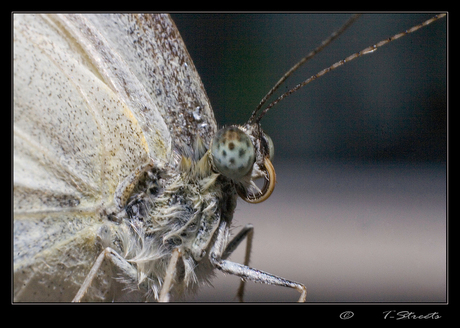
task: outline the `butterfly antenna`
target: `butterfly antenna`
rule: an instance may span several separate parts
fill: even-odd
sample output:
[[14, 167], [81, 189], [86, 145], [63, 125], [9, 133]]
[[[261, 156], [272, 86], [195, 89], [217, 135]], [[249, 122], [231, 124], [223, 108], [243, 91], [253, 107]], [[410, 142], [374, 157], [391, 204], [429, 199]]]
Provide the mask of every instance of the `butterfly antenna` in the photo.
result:
[[385, 45], [390, 42], [400, 38], [406, 35], [414, 32], [423, 27], [428, 25], [437, 20], [447, 15], [445, 14], [439, 14], [427, 20], [422, 23], [400, 33], [394, 35], [373, 45], [351, 55], [346, 58], [335, 63], [327, 68], [323, 69], [323, 70], [297, 85], [293, 88], [280, 96], [266, 107], [260, 114], [257, 118], [251, 117], [250, 122], [258, 123], [267, 112], [271, 108], [285, 98], [298, 90], [312, 81], [337, 68], [352, 60], [367, 54], [375, 52], [379, 48]]
[[266, 102], [271, 95], [278, 89], [280, 85], [302, 65], [321, 51], [330, 43], [338, 37], [355, 21], [362, 15], [360, 14], [354, 14], [337, 30], [335, 31], [316, 48], [298, 62], [290, 69], [289, 69], [260, 102], [256, 109], [253, 112], [248, 122], [251, 123], [260, 109]]

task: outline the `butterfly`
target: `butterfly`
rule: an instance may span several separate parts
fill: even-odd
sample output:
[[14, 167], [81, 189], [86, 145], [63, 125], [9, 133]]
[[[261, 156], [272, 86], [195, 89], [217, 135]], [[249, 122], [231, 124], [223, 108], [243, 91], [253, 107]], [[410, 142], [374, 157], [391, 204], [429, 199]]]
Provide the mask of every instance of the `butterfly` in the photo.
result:
[[[215, 268], [247, 279], [294, 287], [305, 300], [305, 285], [225, 260], [244, 239], [251, 240], [252, 226], [247, 226], [231, 240], [229, 232], [238, 195], [250, 203], [267, 199], [274, 188], [274, 170], [271, 163], [272, 141], [257, 125], [231, 126], [219, 131], [202, 84], [176, 28], [168, 16], [132, 15], [47, 15], [43, 16], [19, 15], [15, 18], [15, 75], [14, 148], [15, 154], [14, 221], [15, 300], [71, 301], [80, 292], [79, 300], [148, 300], [174, 298], [193, 291], [209, 279]], [[262, 178], [266, 183], [259, 191], [252, 184], [255, 178]], [[242, 161], [236, 171], [232, 168], [238, 157]]]

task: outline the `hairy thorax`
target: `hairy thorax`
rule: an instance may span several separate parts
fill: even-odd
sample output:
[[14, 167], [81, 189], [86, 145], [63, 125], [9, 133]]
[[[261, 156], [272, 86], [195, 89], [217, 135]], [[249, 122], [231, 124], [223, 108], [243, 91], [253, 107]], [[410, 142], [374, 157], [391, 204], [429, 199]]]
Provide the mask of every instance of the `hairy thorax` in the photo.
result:
[[137, 277], [131, 281], [121, 275], [120, 279], [132, 290], [138, 290], [140, 286], [146, 289], [146, 299], [152, 297], [157, 298], [162, 285], [168, 263], [175, 248], [180, 250], [181, 260], [176, 270], [176, 281], [170, 295], [174, 297], [181, 297], [184, 290], [193, 292], [202, 283], [209, 282], [213, 268], [207, 256], [212, 245], [213, 235], [222, 219], [231, 222], [236, 203], [237, 196], [233, 182], [212, 170], [208, 151], [202, 147], [195, 147], [195, 152], [189, 156], [176, 154], [171, 163], [163, 166], [159, 163], [155, 163], [147, 170], [141, 173], [126, 205], [117, 213], [108, 216], [111, 222], [102, 226], [98, 234], [102, 247], [112, 247], [137, 269]]

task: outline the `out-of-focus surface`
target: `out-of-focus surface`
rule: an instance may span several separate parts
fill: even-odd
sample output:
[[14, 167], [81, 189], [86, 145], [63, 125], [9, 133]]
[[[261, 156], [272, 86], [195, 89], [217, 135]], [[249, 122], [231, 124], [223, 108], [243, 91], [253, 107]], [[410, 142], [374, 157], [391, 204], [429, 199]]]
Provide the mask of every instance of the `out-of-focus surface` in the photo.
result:
[[[254, 223], [255, 229], [251, 266], [305, 284], [308, 289], [307, 301], [318, 302], [446, 302], [446, 232], [447, 92], [447, 23], [444, 19], [391, 43], [328, 74], [305, 87], [273, 108], [262, 121], [263, 127], [274, 141], [277, 184], [270, 200], [254, 206], [240, 201], [234, 216], [235, 233], [247, 223]], [[219, 125], [243, 123], [264, 95], [289, 68], [345, 22], [349, 15], [177, 15], [173, 16], [205, 85]], [[280, 90], [284, 91], [335, 62], [429, 18], [432, 14], [365, 14], [347, 32], [293, 76]], [[213, 287], [205, 287], [188, 301], [233, 301], [240, 279], [217, 272]], [[246, 301], [296, 301], [299, 294], [294, 290], [247, 282]], [[243, 243], [230, 259], [242, 263], [244, 248]]]
[[[245, 223], [254, 223], [255, 230], [251, 266], [306, 284], [308, 291], [307, 300], [313, 302], [446, 302], [446, 175], [444, 165], [364, 165], [342, 164], [325, 165], [294, 162], [276, 163], [278, 181], [274, 194], [263, 204], [256, 206], [240, 202], [234, 218], [237, 232]], [[213, 287], [205, 288], [189, 300], [204, 301], [233, 301], [240, 279], [218, 273]], [[287, 288], [268, 286], [247, 282], [246, 301], [296, 301], [298, 293]], [[244, 244], [231, 259], [242, 263], [244, 256]]]

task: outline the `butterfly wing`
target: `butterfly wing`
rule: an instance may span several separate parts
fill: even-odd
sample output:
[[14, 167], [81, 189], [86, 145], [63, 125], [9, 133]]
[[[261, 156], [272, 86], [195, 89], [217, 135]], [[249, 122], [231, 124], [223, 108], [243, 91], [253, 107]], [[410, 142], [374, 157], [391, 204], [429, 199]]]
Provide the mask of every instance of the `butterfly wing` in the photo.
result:
[[153, 103], [161, 115], [171, 135], [172, 146], [180, 152], [186, 152], [198, 134], [207, 145], [211, 138], [217, 130], [214, 114], [202, 83], [183, 41], [175, 25], [168, 15], [85, 15], [84, 18], [104, 36], [112, 49], [121, 54], [128, 68], [149, 94]]
[[52, 301], [71, 300], [75, 294], [97, 255], [96, 244], [96, 232], [103, 223], [105, 210], [113, 205], [115, 191], [120, 182], [138, 167], [153, 158], [158, 163], [166, 163], [170, 157], [172, 148], [182, 151], [186, 150], [193, 135], [199, 133], [207, 142], [209, 133], [216, 130], [214, 117], [202, 85], [175, 26], [167, 16], [107, 15], [14, 15], [14, 301], [48, 300]]

